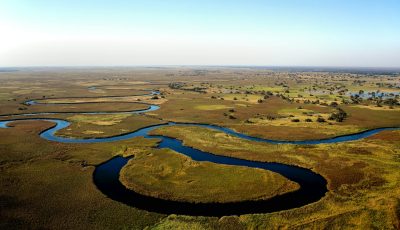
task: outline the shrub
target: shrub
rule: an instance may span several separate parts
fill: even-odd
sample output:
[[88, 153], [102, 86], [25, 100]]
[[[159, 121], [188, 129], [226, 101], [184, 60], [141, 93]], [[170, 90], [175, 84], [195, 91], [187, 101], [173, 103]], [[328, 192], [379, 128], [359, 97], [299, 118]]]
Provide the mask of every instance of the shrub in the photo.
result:
[[235, 119], [237, 118], [232, 115], [229, 115], [229, 119]]
[[268, 115], [266, 116], [267, 120], [275, 120], [276, 119], [275, 116], [272, 115]]
[[332, 113], [328, 119], [330, 120], [334, 120], [338, 122], [342, 122], [347, 116], [347, 114], [343, 109], [339, 108], [338, 109], [337, 107], [336, 112]]
[[338, 103], [336, 102], [331, 102], [330, 106], [335, 107], [339, 106], [338, 105]]

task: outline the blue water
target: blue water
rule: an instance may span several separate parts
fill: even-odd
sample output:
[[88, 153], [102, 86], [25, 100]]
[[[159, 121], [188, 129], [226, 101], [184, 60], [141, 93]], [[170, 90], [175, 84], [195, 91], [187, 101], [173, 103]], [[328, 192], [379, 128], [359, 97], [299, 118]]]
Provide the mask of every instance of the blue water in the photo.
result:
[[[398, 96], [400, 96], [400, 92], [374, 92], [375, 94], [375, 98], [383, 98], [381, 99], [396, 98]], [[359, 92], [350, 92], [349, 95], [352, 96], [358, 96], [363, 99], [373, 98], [373, 92], [366, 91], [360, 95]]]
[[0, 122], [0, 128], [8, 128], [7, 124], [11, 121], [7, 121], [5, 122]]
[[[0, 121], [0, 128], [8, 128], [7, 124], [16, 120], [44, 120], [56, 123], [54, 126], [40, 133], [40, 137], [50, 141], [66, 143], [94, 143], [119, 141], [141, 136], [150, 139], [157, 138], [159, 142], [156, 148], [168, 148], [187, 156], [196, 161], [205, 161], [220, 164], [236, 166], [243, 166], [273, 171], [299, 184], [301, 189], [265, 200], [233, 202], [229, 203], [194, 203], [173, 201], [160, 199], [139, 194], [126, 188], [119, 180], [120, 171], [132, 157], [115, 157], [96, 167], [93, 176], [93, 180], [99, 190], [109, 198], [137, 208], [159, 213], [192, 215], [213, 216], [236, 215], [254, 213], [266, 213], [300, 207], [320, 200], [327, 193], [327, 182], [322, 176], [308, 169], [277, 163], [258, 162], [223, 156], [216, 155], [183, 145], [181, 141], [173, 138], [157, 135], [150, 135], [149, 132], [162, 126], [196, 126], [219, 131], [245, 140], [275, 144], [292, 144], [303, 145], [326, 144], [358, 140], [375, 134], [385, 130], [392, 130], [400, 128], [380, 128], [353, 134], [319, 140], [291, 141], [273, 140], [254, 137], [234, 131], [229, 128], [206, 124], [174, 123], [173, 122], [147, 127], [122, 135], [102, 138], [80, 139], [56, 136], [56, 132], [69, 126], [69, 121], [57, 119], [16, 119], [4, 121]], [[149, 109], [126, 112], [91, 112], [82, 114], [98, 114], [141, 113], [158, 110], [160, 106], [150, 105]], [[36, 114], [24, 114], [27, 115], [52, 114], [54, 113], [38, 113]], [[33, 100], [32, 105], [36, 104]]]
[[[101, 114], [139, 114], [154, 111], [159, 109], [160, 107], [157, 105], [150, 104], [146, 103], [136, 102], [131, 102], [131, 103], [148, 105], [149, 107], [146, 109], [137, 110], [129, 111], [106, 112], [44, 112], [30, 113], [14, 114], [4, 115], [0, 115], [0, 117], [17, 116], [28, 116], [43, 115], [64, 114]], [[85, 102], [71, 103], [40, 103], [35, 100], [29, 100], [24, 102], [24, 104], [33, 106], [36, 105], [60, 105], [81, 104], [86, 104]], [[158, 91], [150, 91], [150, 93], [148, 94], [142, 94], [145, 95], [157, 95], [161, 93]], [[0, 128], [5, 128], [5, 124], [0, 122]], [[110, 96], [113, 97], [127, 97], [125, 96]], [[102, 98], [100, 97], [92, 97], [95, 98]], [[106, 97], [111, 97], [109, 96], [103, 96]], [[100, 102], [94, 102], [97, 103], [102, 103]]]
[[[111, 103], [109, 102], [79, 102], [59, 103], [53, 103], [49, 102], [43, 103], [37, 100], [28, 100], [23, 103], [23, 104], [28, 105], [65, 105], [78, 104], [97, 103]], [[53, 98], [45, 98], [48, 99], [72, 99], [81, 98], [90, 99], [109, 98], [121, 98], [130, 97], [128, 96], [91, 96], [87, 97], [73, 97]], [[149, 93], [140, 94], [134, 95], [129, 95], [132, 96], [145, 96], [160, 95], [161, 93], [160, 91], [150, 90], [143, 90], [145, 91], [149, 91]], [[97, 88], [93, 86], [94, 87], [88, 87], [89, 90], [94, 90]], [[139, 102], [129, 102], [132, 103], [141, 103]], [[145, 104], [147, 103], [143, 103], [141, 104]]]
[[[134, 137], [143, 136], [149, 138], [149, 132], [160, 127], [167, 126], [193, 126], [205, 128], [223, 132], [230, 135], [243, 139], [251, 141], [268, 143], [273, 144], [289, 144], [304, 145], [327, 144], [351, 141], [362, 139], [373, 135], [385, 130], [396, 130], [400, 128], [392, 127], [378, 128], [352, 134], [330, 138], [317, 140], [285, 141], [287, 140], [273, 140], [250, 136], [242, 133], [239, 133], [229, 128], [207, 124], [185, 123], [178, 123], [170, 122], [166, 124], [161, 124], [143, 128], [136, 131], [116, 136], [102, 138], [80, 139], [56, 136], [55, 133], [59, 130], [71, 125], [68, 121], [55, 119], [43, 119], [40, 118], [36, 119], [18, 119], [21, 120], [45, 120], [56, 123], [56, 126], [41, 133], [40, 136], [45, 139], [52, 141], [67, 143], [90, 143], [111, 142], [130, 139]], [[0, 128], [5, 128], [7, 123], [8, 123], [14, 120], [10, 120], [8, 121], [0, 121]], [[145, 111], [154, 111], [156, 108], [150, 109]], [[143, 113], [144, 111], [140, 111], [139, 113]]]
[[[393, 130], [399, 128], [381, 128], [344, 136], [321, 140], [301, 141], [285, 141], [271, 140], [254, 137], [239, 133], [227, 128], [213, 125], [203, 124], [194, 124], [174, 123], [162, 124], [143, 128], [130, 133], [118, 136], [102, 138], [80, 139], [61, 137], [54, 135], [59, 130], [67, 127], [71, 124], [67, 121], [55, 119], [26, 119], [29, 120], [43, 120], [54, 122], [55, 126], [42, 132], [40, 136], [46, 140], [67, 143], [89, 143], [110, 142], [129, 139], [135, 137], [141, 136], [147, 138], [156, 138], [161, 140], [156, 148], [168, 148], [185, 155], [196, 161], [206, 161], [219, 164], [238, 166], [243, 166], [268, 170], [278, 173], [292, 181], [296, 182], [300, 185], [300, 189], [296, 191], [277, 196], [267, 200], [235, 202], [229, 203], [207, 203], [205, 204], [171, 201], [145, 196], [128, 189], [119, 182], [119, 173], [122, 167], [127, 163], [130, 158], [116, 157], [96, 167], [93, 177], [95, 183], [99, 190], [110, 198], [134, 207], [160, 213], [211, 216], [236, 215], [250, 213], [265, 213], [299, 207], [317, 201], [323, 197], [327, 191], [326, 180], [320, 175], [315, 173], [308, 169], [277, 163], [256, 162], [252, 161], [216, 155], [183, 145], [181, 141], [168, 137], [158, 135], [152, 136], [149, 132], [160, 127], [167, 126], [195, 126], [207, 128], [220, 131], [243, 139], [254, 141], [278, 144], [311, 144], [334, 143], [355, 140], [367, 137], [375, 134], [384, 130]], [[13, 120], [0, 122], [0, 127], [7, 127], [7, 124]]]

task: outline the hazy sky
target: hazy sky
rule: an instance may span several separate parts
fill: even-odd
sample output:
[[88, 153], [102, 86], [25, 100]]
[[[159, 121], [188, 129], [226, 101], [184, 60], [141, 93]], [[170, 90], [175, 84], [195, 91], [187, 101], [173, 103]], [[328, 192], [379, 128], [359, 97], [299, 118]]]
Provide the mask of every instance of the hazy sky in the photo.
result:
[[400, 0], [278, 0], [274, 1], [188, 0], [95, 1], [61, 0], [0, 0], [0, 66], [25, 66], [118, 65], [266, 65], [335, 66], [400, 67]]

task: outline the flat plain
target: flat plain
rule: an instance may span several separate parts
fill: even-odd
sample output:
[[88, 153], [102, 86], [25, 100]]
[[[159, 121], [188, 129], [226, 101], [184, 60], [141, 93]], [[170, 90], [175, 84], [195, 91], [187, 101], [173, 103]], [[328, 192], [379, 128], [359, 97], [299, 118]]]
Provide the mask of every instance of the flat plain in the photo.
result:
[[[329, 72], [270, 70], [265, 68], [229, 67], [173, 67], [137, 68], [64, 69], [49, 68], [0, 73], [0, 121], [16, 120], [8, 124], [9, 128], [0, 128], [0, 173], [1, 229], [42, 228], [84, 228], [109, 229], [114, 227], [140, 229], [262, 229], [272, 228], [293, 229], [400, 229], [400, 130], [387, 130], [359, 140], [327, 144], [306, 145], [265, 143], [242, 139], [220, 131], [196, 126], [164, 126], [150, 132], [154, 135], [161, 135], [182, 141], [184, 145], [217, 155], [260, 162], [275, 162], [309, 169], [326, 179], [328, 192], [318, 201], [296, 208], [268, 213], [212, 217], [165, 214], [138, 209], [113, 200], [104, 195], [93, 183], [93, 173], [96, 166], [116, 156], [133, 156], [120, 172], [120, 180], [127, 188], [144, 195], [169, 200], [197, 203], [219, 203], [252, 200], [264, 200], [299, 189], [299, 185], [277, 173], [248, 167], [230, 166], [197, 161], [167, 148], [155, 149], [159, 141], [138, 136], [127, 140], [104, 143], [60, 143], [42, 139], [38, 134], [55, 125], [45, 120], [32, 120], [32, 118], [61, 119], [72, 124], [56, 132], [57, 136], [88, 139], [123, 135], [145, 127], [171, 122], [208, 124], [228, 128], [247, 135], [272, 140], [317, 140], [352, 134], [383, 127], [400, 127], [400, 77], [399, 73]], [[159, 109], [141, 113], [128, 112], [146, 109], [155, 104]]]

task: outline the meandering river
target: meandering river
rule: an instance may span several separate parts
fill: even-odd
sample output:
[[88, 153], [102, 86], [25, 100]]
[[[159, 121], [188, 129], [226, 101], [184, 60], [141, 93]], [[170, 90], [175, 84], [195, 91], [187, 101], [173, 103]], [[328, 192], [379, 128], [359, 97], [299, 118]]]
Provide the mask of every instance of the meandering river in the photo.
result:
[[[137, 208], [159, 213], [210, 216], [220, 216], [259, 213], [266, 213], [300, 207], [317, 201], [324, 197], [327, 191], [327, 182], [322, 176], [308, 169], [279, 163], [258, 162], [223, 156], [216, 155], [183, 145], [181, 140], [159, 135], [149, 135], [150, 131], [165, 126], [196, 126], [216, 130], [246, 140], [276, 144], [287, 144], [308, 145], [334, 143], [357, 140], [373, 135], [384, 130], [392, 130], [400, 128], [379, 128], [349, 135], [317, 140], [295, 141], [282, 141], [259, 138], [236, 132], [228, 128], [207, 124], [176, 123], [172, 122], [147, 127], [122, 135], [102, 138], [80, 139], [56, 136], [56, 132], [71, 125], [68, 121], [58, 119], [36, 118], [22, 118], [0, 121], [0, 128], [8, 128], [7, 124], [16, 120], [44, 120], [55, 123], [54, 126], [40, 133], [40, 137], [50, 141], [69, 143], [90, 143], [111, 142], [129, 139], [134, 137], [157, 138], [160, 142], [156, 148], [168, 148], [185, 155], [196, 161], [206, 161], [219, 164], [257, 168], [275, 172], [300, 185], [300, 189], [265, 200], [259, 200], [224, 203], [195, 203], [166, 200], [143, 195], [126, 188], [119, 180], [119, 175], [121, 170], [131, 158], [119, 156], [113, 158], [97, 166], [93, 175], [93, 180], [98, 189], [109, 198]], [[122, 113], [143, 113], [156, 110], [161, 107], [150, 104], [148, 109], [126, 112]], [[22, 114], [17, 116], [38, 115], [45, 115], [53, 113], [37, 113], [33, 114]], [[103, 112], [90, 112], [84, 114], [110, 114]], [[29, 104], [34, 105], [39, 104], [34, 101], [29, 101]], [[157, 93], [153, 91], [150, 95]], [[111, 112], [115, 114], [122, 112]]]

